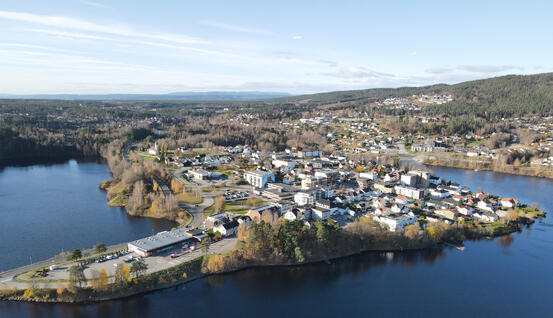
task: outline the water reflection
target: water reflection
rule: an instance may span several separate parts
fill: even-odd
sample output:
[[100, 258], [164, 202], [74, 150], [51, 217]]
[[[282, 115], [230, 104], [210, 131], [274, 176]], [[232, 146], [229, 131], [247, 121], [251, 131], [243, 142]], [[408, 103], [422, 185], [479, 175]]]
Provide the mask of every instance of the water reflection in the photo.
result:
[[500, 247], [505, 248], [506, 248], [512, 245], [514, 241], [514, 237], [511, 235], [507, 235], [497, 239], [497, 243]]
[[331, 261], [329, 265], [324, 262], [299, 266], [267, 267], [250, 268], [236, 273], [212, 276], [205, 279], [206, 284], [213, 288], [222, 288], [229, 282], [246, 290], [258, 290], [264, 286], [271, 285], [273, 289], [284, 289], [300, 287], [305, 284], [311, 285], [327, 286], [345, 275], [354, 277], [360, 275], [364, 275], [373, 268], [382, 267], [393, 264], [408, 268], [420, 265], [428, 266], [437, 261], [443, 260], [449, 247], [436, 247], [418, 251], [390, 252], [369, 252]]

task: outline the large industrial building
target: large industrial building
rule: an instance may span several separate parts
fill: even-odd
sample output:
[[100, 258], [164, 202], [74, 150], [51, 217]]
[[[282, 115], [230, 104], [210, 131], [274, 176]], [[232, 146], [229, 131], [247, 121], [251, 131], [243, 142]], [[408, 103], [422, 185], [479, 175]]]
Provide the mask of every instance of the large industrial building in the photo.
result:
[[188, 232], [186, 228], [182, 228], [171, 231], [166, 231], [160, 232], [155, 235], [137, 240], [128, 243], [128, 249], [143, 256], [149, 256], [158, 254], [178, 247], [187, 248], [193, 246], [198, 246], [202, 239], [206, 237], [206, 234], [200, 231], [192, 231]]

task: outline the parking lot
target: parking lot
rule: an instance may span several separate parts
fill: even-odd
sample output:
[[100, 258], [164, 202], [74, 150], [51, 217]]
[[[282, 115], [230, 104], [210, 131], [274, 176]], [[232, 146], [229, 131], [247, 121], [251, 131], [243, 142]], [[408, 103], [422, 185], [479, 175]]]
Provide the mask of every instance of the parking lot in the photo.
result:
[[[169, 255], [174, 252], [180, 252], [180, 247], [166, 252], [161, 255], [152, 256], [143, 258], [148, 268], [146, 273], [150, 273], [169, 268], [202, 256], [204, 252], [200, 249], [193, 250], [175, 258], [170, 258]], [[104, 268], [108, 276], [113, 276], [119, 264], [125, 263], [130, 267], [133, 263], [124, 261], [133, 257], [137, 259], [141, 256], [133, 252], [98, 263], [94, 262], [87, 265], [84, 270], [85, 276], [89, 279], [97, 276], [101, 268]], [[227, 238], [211, 244], [209, 248], [208, 254], [219, 253], [224, 253], [234, 248], [237, 238]], [[57, 269], [49, 271], [46, 279], [51, 280], [67, 280], [69, 277], [69, 267], [75, 264], [68, 264]]]
[[249, 196], [249, 194], [245, 192], [241, 191], [237, 192], [226, 192], [224, 193], [224, 197], [226, 202], [230, 202], [247, 199]]

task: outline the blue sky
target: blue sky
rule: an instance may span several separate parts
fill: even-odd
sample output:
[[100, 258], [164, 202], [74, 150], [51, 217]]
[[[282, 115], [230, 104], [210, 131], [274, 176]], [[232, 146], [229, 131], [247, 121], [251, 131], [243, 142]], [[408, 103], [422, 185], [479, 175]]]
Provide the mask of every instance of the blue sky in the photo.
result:
[[300, 93], [380, 87], [417, 86], [438, 83], [452, 83], [507, 74], [529, 74], [553, 71], [553, 21], [550, 17], [553, 7], [552, 1], [311, 1], [154, 1], [78, 0], [64, 1], [2, 0], [0, 8], [0, 93], [26, 94], [33, 93], [165, 93], [179, 91], [272, 91]]

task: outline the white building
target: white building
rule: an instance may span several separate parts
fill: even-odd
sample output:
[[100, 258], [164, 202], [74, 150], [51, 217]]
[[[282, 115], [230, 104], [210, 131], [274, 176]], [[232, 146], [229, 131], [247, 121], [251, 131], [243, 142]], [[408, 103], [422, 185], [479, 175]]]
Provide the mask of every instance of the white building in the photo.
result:
[[478, 151], [474, 150], [468, 150], [467, 152], [467, 156], [472, 157], [477, 157], [479, 155]]
[[295, 202], [300, 206], [311, 204], [314, 204], [314, 202], [316, 198], [315, 193], [315, 191], [301, 191], [303, 192], [299, 192], [294, 195], [294, 202]]
[[275, 177], [273, 173], [271, 172], [264, 171], [260, 170], [255, 170], [257, 171], [249, 171], [244, 174], [244, 179], [250, 184], [255, 187], [262, 188], [264, 188], [268, 182], [275, 182]]
[[405, 174], [401, 176], [400, 180], [402, 184], [407, 186], [412, 187], [416, 185], [417, 176], [408, 174]]
[[213, 231], [221, 233], [221, 235], [225, 237], [233, 235], [237, 233], [237, 230], [239, 225], [238, 221], [235, 220], [230, 222], [218, 225], [218, 226], [213, 227]]
[[417, 220], [416, 216], [412, 213], [401, 215], [388, 215], [374, 216], [373, 219], [379, 223], [387, 225], [390, 231], [396, 231], [402, 229], [407, 225], [414, 224]]
[[359, 177], [362, 178], [368, 179], [373, 181], [377, 179], [378, 179], [378, 174], [377, 174], [373, 172], [361, 172], [360, 174], [359, 172]]
[[494, 210], [493, 206], [489, 203], [486, 202], [482, 200], [477, 203], [477, 208], [478, 208], [485, 211], [494, 212]]
[[498, 220], [498, 216], [497, 214], [486, 211], [481, 211], [483, 212], [473, 213], [472, 217], [478, 220], [485, 222], [494, 222]]
[[276, 159], [272, 161], [273, 166], [278, 169], [282, 168], [285, 171], [289, 171], [294, 168], [297, 167], [297, 163], [294, 161], [287, 159]]
[[459, 206], [458, 205], [457, 210], [460, 214], [467, 215], [471, 215], [473, 213], [473, 209], [471, 207], [467, 206]]
[[502, 198], [500, 201], [500, 202], [503, 207], [512, 208], [519, 205], [519, 201], [515, 199], [509, 198]]
[[319, 207], [315, 207], [313, 208], [312, 209], [312, 215], [311, 215], [314, 220], [325, 220], [329, 217], [339, 213], [340, 212], [338, 208], [334, 208], [328, 209]]
[[322, 151], [318, 150], [300, 150], [302, 151], [298, 151], [297, 156], [300, 158], [307, 158], [320, 157], [322, 153]]
[[419, 200], [424, 198], [424, 191], [423, 189], [419, 189], [407, 186], [401, 186], [397, 185], [399, 186], [395, 186], [395, 190], [396, 194], [405, 196], [406, 197], [415, 199]]
[[201, 180], [208, 179], [210, 176], [209, 172], [206, 171], [202, 169], [193, 169], [188, 172], [188, 174], [197, 180]]
[[442, 199], [450, 196], [451, 195], [448, 191], [435, 189], [432, 189], [430, 192], [431, 197], [437, 199]]
[[154, 146], [149, 148], [148, 151], [149, 154], [156, 155], [158, 154], [158, 146], [156, 141], [154, 145]]

